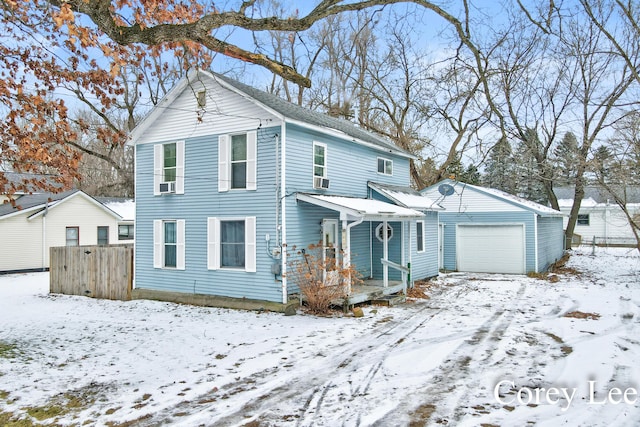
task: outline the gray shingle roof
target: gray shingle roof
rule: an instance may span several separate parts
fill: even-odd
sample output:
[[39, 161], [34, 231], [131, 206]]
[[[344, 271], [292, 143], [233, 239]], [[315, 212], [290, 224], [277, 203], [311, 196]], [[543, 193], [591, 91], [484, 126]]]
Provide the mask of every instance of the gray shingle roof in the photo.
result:
[[19, 196], [16, 200], [16, 207], [12, 206], [9, 202], [0, 204], [0, 217], [24, 210], [41, 206], [44, 208], [47, 202], [52, 202], [62, 200], [80, 190], [75, 189], [59, 193], [44, 193]]
[[[585, 186], [585, 192], [584, 199], [592, 198], [595, 202], [600, 203], [614, 202], [613, 198], [609, 192], [603, 188], [598, 186]], [[628, 186], [626, 189], [626, 203], [640, 203], [640, 186]], [[574, 193], [575, 189], [572, 187], [558, 187], [553, 189], [557, 199], [565, 199], [572, 200], [574, 197]], [[623, 191], [620, 191], [620, 195], [622, 195]], [[614, 191], [618, 192], [618, 188]]]
[[412, 155], [381, 136], [361, 128], [349, 121], [333, 117], [326, 114], [310, 110], [287, 101], [275, 95], [263, 91], [216, 73], [211, 73], [217, 78], [227, 83], [265, 106], [290, 119], [306, 123], [339, 131], [351, 137], [377, 146], [384, 150], [404, 153], [412, 157]]

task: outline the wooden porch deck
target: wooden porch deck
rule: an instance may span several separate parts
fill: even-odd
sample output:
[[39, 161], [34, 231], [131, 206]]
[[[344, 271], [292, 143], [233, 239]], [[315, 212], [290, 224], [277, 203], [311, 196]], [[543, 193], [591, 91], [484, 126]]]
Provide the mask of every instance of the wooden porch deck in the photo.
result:
[[337, 300], [335, 305], [346, 307], [365, 302], [377, 300], [389, 295], [397, 294], [403, 291], [403, 285], [401, 281], [389, 281], [389, 285], [385, 288], [382, 280], [365, 280], [363, 285], [352, 285], [351, 294], [346, 300], [338, 301]]

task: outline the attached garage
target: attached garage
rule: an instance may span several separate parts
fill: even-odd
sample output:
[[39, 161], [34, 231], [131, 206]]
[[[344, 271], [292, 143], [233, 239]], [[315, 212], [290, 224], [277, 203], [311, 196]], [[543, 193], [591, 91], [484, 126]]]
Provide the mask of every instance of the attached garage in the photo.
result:
[[454, 271], [521, 274], [545, 271], [564, 254], [564, 234], [562, 224], [563, 214], [550, 208], [498, 190], [467, 184], [450, 180], [445, 180], [420, 192], [434, 201], [446, 210], [439, 212], [440, 240], [440, 269], [447, 271]]
[[456, 233], [457, 238], [456, 247], [458, 248], [457, 256], [458, 271], [517, 274], [522, 274], [526, 273], [525, 254], [525, 229], [524, 224], [503, 225], [497, 224], [459, 224]]

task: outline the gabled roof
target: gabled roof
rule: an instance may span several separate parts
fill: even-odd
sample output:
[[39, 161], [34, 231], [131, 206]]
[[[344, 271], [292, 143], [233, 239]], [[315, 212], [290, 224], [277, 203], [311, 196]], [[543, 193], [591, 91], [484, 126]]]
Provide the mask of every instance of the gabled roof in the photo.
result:
[[313, 111], [287, 101], [277, 96], [255, 88], [222, 75], [202, 70], [194, 70], [176, 84], [159, 103], [138, 125], [130, 134], [130, 140], [134, 143], [159, 116], [161, 112], [177, 98], [187, 87], [188, 83], [203, 77], [212, 79], [224, 87], [246, 98], [285, 121], [305, 127], [313, 127], [324, 131], [328, 130], [350, 139], [354, 142], [371, 146], [377, 149], [411, 158], [415, 157], [381, 136], [363, 129], [348, 121], [330, 116], [319, 112]]
[[377, 192], [398, 205], [404, 207], [423, 211], [426, 210], [445, 210], [431, 199], [410, 187], [398, 186], [369, 182], [368, 187]]
[[[47, 185], [57, 188], [62, 188], [61, 184], [57, 183], [49, 176], [37, 173], [20, 172], [0, 171], [0, 174], [8, 181], [7, 188], [5, 189], [0, 188], [0, 194], [14, 193], [11, 195], [22, 195], [26, 193], [36, 193], [39, 191], [39, 187], [34, 184], [33, 181], [42, 181]], [[25, 187], [16, 193], [10, 192], [9, 188], [11, 185], [18, 187]]]
[[431, 192], [440, 188], [440, 185], [447, 184], [453, 187], [455, 192], [453, 195], [442, 197], [455, 197], [455, 195], [460, 195], [464, 191], [474, 191], [487, 196], [504, 201], [511, 204], [533, 212], [541, 216], [549, 217], [550, 216], [566, 216], [561, 212], [551, 208], [505, 192], [500, 190], [468, 184], [447, 179], [424, 189], [419, 192], [424, 193]]
[[[597, 204], [605, 204], [608, 202], [611, 204], [615, 204], [614, 198], [612, 196], [607, 190], [599, 186], [585, 186], [585, 192], [582, 205], [584, 205], [586, 199], [592, 199]], [[622, 187], [613, 190], [622, 194], [626, 193], [626, 199], [627, 203], [640, 203], [640, 186], [627, 186], [623, 193]], [[557, 198], [565, 200], [569, 205], [572, 205], [575, 192], [575, 187], [557, 187], [553, 189]]]
[[50, 210], [55, 208], [66, 201], [76, 197], [82, 197], [99, 207], [118, 220], [122, 219], [117, 213], [109, 209], [92, 197], [79, 190], [75, 189], [60, 193], [44, 193], [28, 195], [24, 195], [17, 198], [15, 207], [7, 202], [0, 204], [0, 220], [13, 216], [30, 212], [29, 219], [35, 218], [45, 212], [45, 209]]

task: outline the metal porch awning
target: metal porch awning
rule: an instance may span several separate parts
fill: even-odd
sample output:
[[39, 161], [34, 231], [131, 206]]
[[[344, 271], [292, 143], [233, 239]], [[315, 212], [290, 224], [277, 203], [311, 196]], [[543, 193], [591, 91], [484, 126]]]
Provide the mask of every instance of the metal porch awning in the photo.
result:
[[416, 210], [384, 202], [380, 200], [342, 196], [310, 194], [304, 193], [298, 193], [296, 197], [297, 200], [339, 212], [342, 220], [386, 221], [404, 221], [422, 218], [424, 214]]

